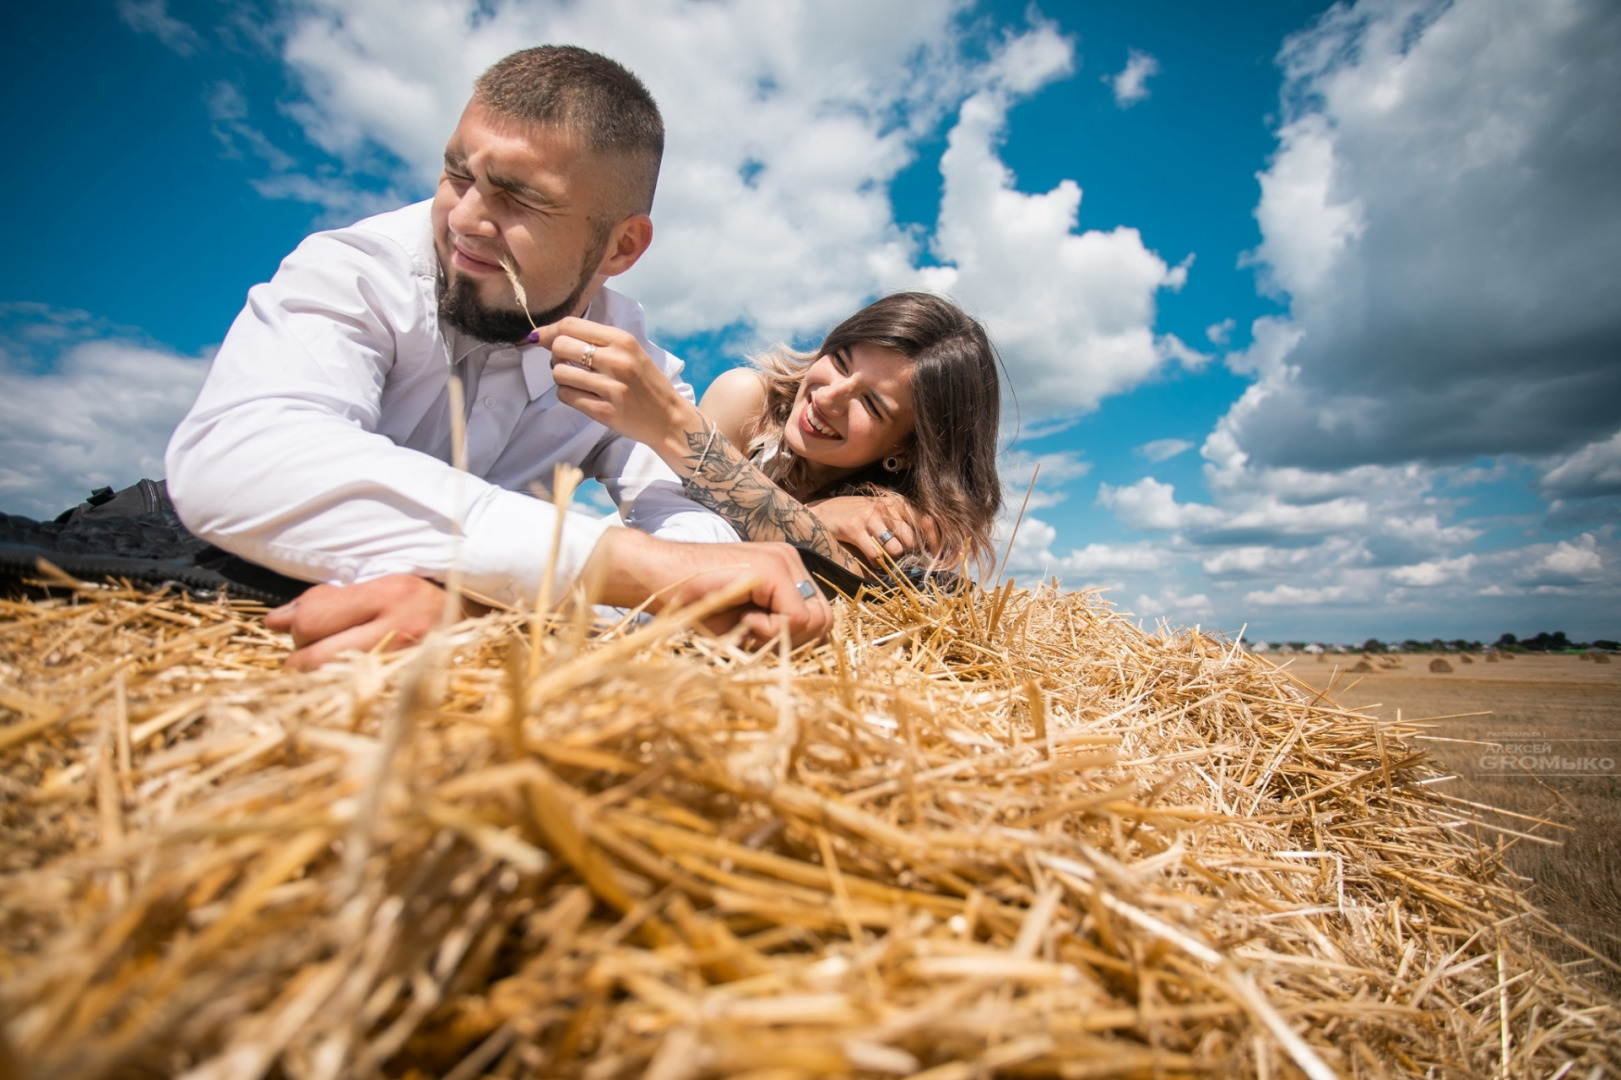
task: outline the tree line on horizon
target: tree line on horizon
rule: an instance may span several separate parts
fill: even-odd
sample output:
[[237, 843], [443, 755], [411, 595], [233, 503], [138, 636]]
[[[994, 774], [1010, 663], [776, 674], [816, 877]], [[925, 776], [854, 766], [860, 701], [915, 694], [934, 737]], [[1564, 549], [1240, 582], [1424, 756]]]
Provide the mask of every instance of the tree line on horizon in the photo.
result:
[[[1588, 642], [1571, 641], [1565, 631], [1543, 632], [1522, 640], [1512, 633], [1505, 633], [1489, 645], [1477, 640], [1435, 638], [1427, 641], [1409, 638], [1399, 642], [1387, 642], [1370, 637], [1359, 646], [1352, 644], [1337, 644], [1326, 646], [1333, 651], [1387, 653], [1395, 651], [1410, 653], [1448, 652], [1453, 653], [1483, 652], [1489, 650], [1530, 653], [1582, 652], [1596, 649], [1609, 652], [1621, 652], [1621, 642], [1608, 639], [1598, 639]], [[1258, 651], [1278, 650], [1300, 652], [1313, 645], [1322, 648], [1322, 642], [1288, 641], [1271, 645], [1258, 641], [1253, 647]]]
[[1433, 639], [1427, 642], [1409, 639], [1396, 643], [1386, 643], [1376, 638], [1369, 638], [1363, 643], [1361, 651], [1373, 653], [1388, 652], [1399, 644], [1399, 650], [1405, 652], [1482, 652], [1489, 648], [1504, 651], [1533, 653], [1574, 652], [1596, 649], [1607, 651], [1621, 651], [1621, 642], [1608, 639], [1598, 639], [1588, 642], [1572, 642], [1564, 631], [1547, 632], [1543, 631], [1523, 640], [1512, 633], [1504, 633], [1489, 646], [1479, 641]]

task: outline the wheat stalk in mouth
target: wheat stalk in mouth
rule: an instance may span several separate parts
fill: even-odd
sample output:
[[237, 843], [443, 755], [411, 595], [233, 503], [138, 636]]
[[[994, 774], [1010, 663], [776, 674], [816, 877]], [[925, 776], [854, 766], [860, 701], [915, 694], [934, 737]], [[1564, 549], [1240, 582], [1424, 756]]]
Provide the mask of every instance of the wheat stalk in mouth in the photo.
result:
[[511, 285], [518, 303], [532, 329], [538, 329], [528, 308], [526, 293], [518, 277], [512, 262], [504, 256], [500, 263]]

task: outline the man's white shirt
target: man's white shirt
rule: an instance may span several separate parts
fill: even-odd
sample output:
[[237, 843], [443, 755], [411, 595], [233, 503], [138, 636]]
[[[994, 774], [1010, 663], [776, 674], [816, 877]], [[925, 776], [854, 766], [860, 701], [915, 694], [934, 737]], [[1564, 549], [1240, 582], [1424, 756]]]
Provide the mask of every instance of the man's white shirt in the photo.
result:
[[[195, 534], [248, 559], [299, 579], [346, 584], [397, 572], [444, 580], [454, 564], [468, 589], [509, 604], [534, 600], [558, 523], [553, 505], [526, 493], [534, 483], [549, 489], [556, 463], [569, 462], [604, 484], [629, 525], [670, 540], [734, 542], [738, 535], [722, 519], [685, 498], [676, 475], [649, 448], [623, 438], [558, 401], [547, 349], [482, 343], [441, 324], [428, 201], [305, 239], [267, 284], [256, 285], [218, 352], [198, 400], [172, 437], [165, 460], [170, 493], [182, 519]], [[584, 317], [629, 331], [689, 401], [694, 391], [679, 377], [683, 364], [647, 340], [640, 305], [604, 287]], [[593, 515], [567, 514], [557, 555], [557, 577], [572, 580], [609, 524]], [[456, 374], [465, 386], [468, 473], [453, 469], [449, 379]]]

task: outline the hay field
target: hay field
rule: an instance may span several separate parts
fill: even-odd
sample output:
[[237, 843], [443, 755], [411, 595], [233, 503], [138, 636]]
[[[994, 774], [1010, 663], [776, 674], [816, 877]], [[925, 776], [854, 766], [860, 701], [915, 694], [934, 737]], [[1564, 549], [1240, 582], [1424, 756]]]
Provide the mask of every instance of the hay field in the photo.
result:
[[[1337, 700], [1350, 707], [1366, 708], [1382, 718], [1458, 717], [1429, 724], [1434, 739], [1423, 740], [1441, 767], [1459, 777], [1448, 789], [1482, 803], [1567, 824], [1569, 830], [1538, 830], [1563, 842], [1559, 848], [1508, 839], [1507, 865], [1533, 881], [1529, 894], [1555, 921], [1621, 964], [1621, 772], [1607, 776], [1567, 776], [1558, 772], [1518, 770], [1505, 774], [1480, 769], [1479, 758], [1511, 731], [1543, 733], [1540, 741], [1569, 752], [1602, 753], [1621, 761], [1621, 663], [1600, 664], [1574, 656], [1533, 654], [1502, 662], [1465, 664], [1451, 655], [1452, 673], [1430, 673], [1427, 655], [1407, 656], [1404, 668], [1354, 675], [1338, 674]], [[1335, 667], [1355, 662], [1356, 657], [1298, 658], [1287, 669], [1316, 688], [1325, 688], [1335, 676]], [[1593, 963], [1593, 975], [1613, 989], [1621, 990], [1621, 974]], [[1552, 941], [1549, 946], [1573, 961], [1579, 954]]]
[[254, 609], [91, 587], [0, 603], [0, 1072], [53, 1080], [171, 1076], [195, 1080], [533, 1077], [794, 1080], [822, 1077], [1362, 1077], [1599, 1076], [1621, 1070], [1621, 1005], [1540, 943], [1551, 930], [1503, 871], [1494, 828], [1467, 802], [1442, 793], [1410, 726], [1348, 711], [1222, 639], [1170, 627], [1144, 633], [1089, 595], [1013, 588], [956, 596], [908, 594], [843, 608], [832, 640], [791, 653], [691, 634], [697, 612], [666, 615], [645, 626], [587, 627], [587, 608], [549, 620], [493, 614], [396, 656], [358, 658], [305, 676], [281, 671], [287, 640], [265, 631]]

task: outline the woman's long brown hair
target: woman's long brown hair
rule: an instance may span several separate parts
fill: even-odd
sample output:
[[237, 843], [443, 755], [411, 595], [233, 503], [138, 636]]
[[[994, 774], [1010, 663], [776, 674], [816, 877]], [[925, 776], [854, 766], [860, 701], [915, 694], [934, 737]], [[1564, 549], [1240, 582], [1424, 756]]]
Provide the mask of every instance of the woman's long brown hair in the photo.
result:
[[[752, 360], [766, 387], [766, 406], [746, 449], [774, 481], [800, 500], [881, 489], [897, 492], [934, 521], [940, 535], [940, 550], [932, 553], [936, 565], [985, 567], [992, 556], [991, 531], [1003, 497], [995, 462], [1000, 406], [997, 356], [982, 326], [950, 301], [930, 294], [907, 292], [882, 298], [837, 325], [815, 353], [796, 353], [780, 348]], [[783, 446], [782, 433], [807, 368], [818, 359], [863, 342], [898, 351], [914, 363], [912, 382], [914, 431], [909, 463], [896, 473], [887, 472], [878, 461], [822, 490], [808, 490], [808, 464]]]

